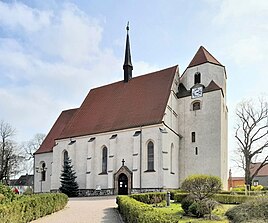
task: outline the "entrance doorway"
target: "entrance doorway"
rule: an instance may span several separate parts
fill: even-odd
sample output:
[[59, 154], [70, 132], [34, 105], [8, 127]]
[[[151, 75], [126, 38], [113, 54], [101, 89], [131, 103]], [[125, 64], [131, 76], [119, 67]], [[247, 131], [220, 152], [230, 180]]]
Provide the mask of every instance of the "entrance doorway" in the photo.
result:
[[122, 172], [119, 176], [118, 181], [118, 194], [121, 195], [128, 195], [128, 180], [127, 176], [123, 173]]

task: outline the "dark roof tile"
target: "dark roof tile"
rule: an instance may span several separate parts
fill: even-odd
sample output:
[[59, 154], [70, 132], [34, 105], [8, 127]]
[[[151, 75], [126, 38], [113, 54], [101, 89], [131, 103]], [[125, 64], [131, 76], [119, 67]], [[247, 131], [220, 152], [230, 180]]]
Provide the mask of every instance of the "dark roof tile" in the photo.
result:
[[48, 134], [44, 140], [40, 147], [35, 153], [36, 154], [50, 152], [52, 152], [55, 144], [55, 139], [59, 137], [66, 125], [71, 119], [77, 110], [78, 109], [69, 109], [71, 110], [66, 110], [62, 112], [56, 121]]

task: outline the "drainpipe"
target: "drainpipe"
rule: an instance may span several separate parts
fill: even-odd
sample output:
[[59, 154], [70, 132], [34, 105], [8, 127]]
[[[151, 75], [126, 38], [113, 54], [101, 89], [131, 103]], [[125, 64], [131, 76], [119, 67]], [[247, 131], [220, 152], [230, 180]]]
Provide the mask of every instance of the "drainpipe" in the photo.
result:
[[142, 184], [142, 126], [140, 126], [140, 192], [141, 194]]

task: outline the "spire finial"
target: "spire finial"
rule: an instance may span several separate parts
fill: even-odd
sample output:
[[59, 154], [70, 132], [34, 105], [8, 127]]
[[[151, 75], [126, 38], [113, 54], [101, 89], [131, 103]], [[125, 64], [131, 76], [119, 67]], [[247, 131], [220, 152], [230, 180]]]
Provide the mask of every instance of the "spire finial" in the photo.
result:
[[127, 29], [127, 35], [129, 31], [129, 20], [127, 23], [126, 31]]

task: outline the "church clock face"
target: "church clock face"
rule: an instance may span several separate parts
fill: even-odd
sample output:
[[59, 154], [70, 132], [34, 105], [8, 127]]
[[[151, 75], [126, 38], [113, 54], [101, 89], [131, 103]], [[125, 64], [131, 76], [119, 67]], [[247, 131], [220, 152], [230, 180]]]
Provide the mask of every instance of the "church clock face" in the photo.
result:
[[201, 86], [199, 87], [193, 88], [192, 91], [192, 98], [195, 99], [193, 98], [198, 98], [203, 96], [203, 87]]

